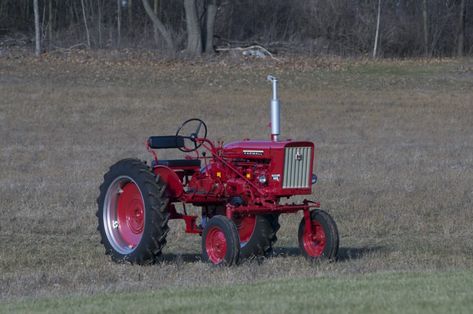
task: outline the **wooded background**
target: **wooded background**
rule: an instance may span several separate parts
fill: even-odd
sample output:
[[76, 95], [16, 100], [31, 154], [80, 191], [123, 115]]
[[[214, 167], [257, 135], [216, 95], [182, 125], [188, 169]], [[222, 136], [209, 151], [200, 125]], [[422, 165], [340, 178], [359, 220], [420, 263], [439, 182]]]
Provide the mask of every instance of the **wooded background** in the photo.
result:
[[[473, 51], [473, 3], [469, 0], [243, 0], [230, 1], [204, 0], [0, 0], [0, 47], [23, 45], [32, 47], [35, 42], [41, 43], [38, 53], [53, 50], [72, 47], [93, 49], [142, 48], [174, 53], [184, 51], [191, 56], [214, 52], [216, 47], [232, 47], [259, 44], [274, 52], [288, 52], [312, 55], [329, 54], [344, 56], [372, 55], [379, 21], [379, 35], [375, 54], [380, 57], [453, 56], [471, 55]], [[37, 3], [37, 40], [35, 40], [35, 3]]]

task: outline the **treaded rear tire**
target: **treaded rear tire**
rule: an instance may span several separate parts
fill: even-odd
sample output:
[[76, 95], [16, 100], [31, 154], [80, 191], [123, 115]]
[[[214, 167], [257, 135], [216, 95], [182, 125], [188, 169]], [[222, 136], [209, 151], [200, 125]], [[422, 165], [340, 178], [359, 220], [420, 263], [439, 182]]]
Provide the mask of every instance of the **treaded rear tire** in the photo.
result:
[[[112, 260], [118, 263], [128, 262], [134, 264], [146, 265], [157, 262], [166, 243], [166, 236], [169, 230], [168, 224], [169, 216], [167, 209], [169, 198], [165, 195], [166, 185], [159, 178], [154, 175], [149, 167], [143, 162], [137, 159], [123, 159], [111, 166], [109, 170], [104, 176], [104, 180], [100, 187], [100, 194], [97, 200], [98, 208], [96, 215], [98, 219], [98, 230], [101, 236], [101, 243], [104, 245], [106, 254], [111, 256]], [[113, 231], [120, 228], [117, 221], [112, 221], [115, 226], [105, 225], [110, 224], [111, 219], [106, 215], [113, 215], [113, 210], [118, 211], [118, 206], [120, 191], [116, 197], [111, 189], [113, 184], [118, 186], [121, 182], [116, 180], [121, 180], [131, 182], [138, 188], [142, 196], [144, 217], [143, 219], [141, 235], [136, 246], [128, 249], [124, 246], [120, 248], [120, 231]], [[115, 197], [117, 199], [109, 201]]]
[[277, 232], [278, 232], [280, 228], [279, 219], [280, 214], [266, 214], [264, 215], [263, 215], [269, 222], [271, 226], [272, 230], [268, 237], [269, 241], [269, 245], [265, 248], [263, 256], [268, 257], [272, 255], [273, 251], [273, 247], [274, 245], [277, 241]]
[[256, 223], [252, 234], [249, 240], [245, 244], [241, 246], [240, 251], [240, 255], [241, 259], [251, 259], [265, 257], [271, 257], [273, 250], [273, 245], [277, 240], [276, 233], [280, 226], [278, 222], [278, 215], [266, 214], [268, 215], [256, 215]]

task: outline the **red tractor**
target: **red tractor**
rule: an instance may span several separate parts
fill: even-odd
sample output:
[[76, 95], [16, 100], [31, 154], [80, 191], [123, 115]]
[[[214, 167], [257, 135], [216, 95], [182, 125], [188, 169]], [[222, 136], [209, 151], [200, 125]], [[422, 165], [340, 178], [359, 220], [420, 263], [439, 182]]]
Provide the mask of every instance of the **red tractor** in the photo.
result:
[[[339, 245], [339, 237], [336, 224], [329, 214], [320, 209], [320, 203], [306, 199], [299, 203], [283, 203], [284, 199], [297, 195], [309, 195], [318, 178], [313, 174], [314, 144], [308, 141], [279, 140], [279, 104], [276, 77], [268, 76], [273, 88], [271, 103], [271, 140], [245, 140], [232, 142], [225, 145], [207, 140], [207, 125], [201, 119], [191, 119], [184, 122], [173, 136], [150, 136], [146, 145], [153, 158], [150, 166], [138, 159], [125, 159], [114, 164], [104, 176], [98, 199], [98, 228], [107, 253], [114, 261], [147, 264], [158, 261], [166, 241], [166, 236], [169, 230], [168, 223], [169, 219], [182, 219], [185, 223], [185, 233], [199, 234], [202, 238], [202, 259], [213, 264], [233, 265], [244, 259], [271, 255], [279, 226], [278, 219], [280, 214], [303, 211], [303, 218], [299, 225], [298, 238], [301, 251], [309, 260], [336, 259]], [[186, 153], [185, 159], [171, 160], [159, 160], [156, 149], [178, 149]], [[189, 205], [201, 208], [201, 217], [190, 215], [185, 208]]]

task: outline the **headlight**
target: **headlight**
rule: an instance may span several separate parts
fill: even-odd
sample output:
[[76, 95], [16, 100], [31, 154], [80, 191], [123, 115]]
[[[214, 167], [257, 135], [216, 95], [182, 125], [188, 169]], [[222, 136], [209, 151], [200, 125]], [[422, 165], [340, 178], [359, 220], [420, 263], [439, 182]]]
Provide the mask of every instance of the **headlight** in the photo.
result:
[[266, 176], [264, 175], [262, 175], [258, 177], [258, 179], [261, 184], [265, 184], [267, 181]]
[[312, 174], [311, 184], [312, 182], [312, 184], [316, 184], [317, 180], [317, 176], [314, 174]]

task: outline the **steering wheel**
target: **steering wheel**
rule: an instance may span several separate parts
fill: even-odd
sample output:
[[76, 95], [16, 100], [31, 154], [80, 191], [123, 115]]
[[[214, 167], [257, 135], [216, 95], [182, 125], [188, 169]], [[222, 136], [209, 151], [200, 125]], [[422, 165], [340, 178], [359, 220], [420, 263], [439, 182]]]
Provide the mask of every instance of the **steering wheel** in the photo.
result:
[[[196, 139], [198, 138], [207, 139], [207, 126], [201, 119], [193, 118], [184, 122], [178, 129], [176, 133], [176, 139], [177, 141], [177, 136], [181, 136], [184, 140], [184, 147], [178, 147], [178, 149], [184, 152], [191, 152], [197, 150], [204, 142], [197, 143]], [[181, 135], [183, 134], [190, 134], [188, 135]]]

